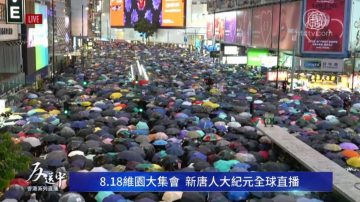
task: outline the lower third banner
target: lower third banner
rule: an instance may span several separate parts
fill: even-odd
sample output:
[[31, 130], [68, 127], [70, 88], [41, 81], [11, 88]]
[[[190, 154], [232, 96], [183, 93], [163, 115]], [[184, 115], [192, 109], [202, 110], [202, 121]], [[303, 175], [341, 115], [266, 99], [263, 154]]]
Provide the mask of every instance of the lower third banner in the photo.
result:
[[176, 191], [199, 192], [215, 192], [238, 191], [265, 192], [304, 191], [321, 192], [332, 192], [332, 173], [328, 172], [249, 172], [233, 173], [211, 172], [91, 172], [87, 173], [81, 172], [71, 172], [69, 175], [69, 185], [70, 191], [79, 192], [94, 192], [103, 191], [126, 192], [155, 192]]

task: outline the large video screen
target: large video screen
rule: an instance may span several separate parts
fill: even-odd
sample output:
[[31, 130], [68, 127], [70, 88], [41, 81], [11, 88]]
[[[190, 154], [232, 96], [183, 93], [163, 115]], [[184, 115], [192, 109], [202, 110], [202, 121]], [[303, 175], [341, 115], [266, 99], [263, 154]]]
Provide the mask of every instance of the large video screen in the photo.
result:
[[185, 25], [185, 6], [186, 0], [112, 0], [110, 5], [111, 27], [127, 27], [129, 28], [134, 27], [135, 23], [140, 19], [146, 19], [151, 23], [163, 28], [183, 28]]
[[47, 66], [48, 66], [49, 61], [48, 48], [48, 31], [47, 10], [47, 6], [36, 3], [35, 4], [35, 13], [38, 14], [42, 14], [43, 22], [42, 24], [37, 24], [36, 23], [35, 28], [29, 28], [28, 30], [27, 47], [30, 48], [35, 48], [36, 56], [36, 71], [37, 71]]

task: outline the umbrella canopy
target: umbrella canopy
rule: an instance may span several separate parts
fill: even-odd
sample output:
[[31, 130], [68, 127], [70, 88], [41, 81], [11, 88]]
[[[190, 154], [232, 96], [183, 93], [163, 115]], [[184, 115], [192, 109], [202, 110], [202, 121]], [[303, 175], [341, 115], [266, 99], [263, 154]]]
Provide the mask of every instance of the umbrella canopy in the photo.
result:
[[360, 168], [360, 158], [358, 155], [357, 157], [353, 157], [349, 158], [346, 162], [348, 165], [356, 168]]
[[85, 199], [82, 197], [83, 196], [77, 193], [75, 193], [69, 192], [71, 193], [67, 193], [62, 196], [59, 200], [59, 202], [85, 202]]
[[349, 150], [359, 150], [359, 147], [353, 143], [349, 142], [343, 142], [345, 143], [341, 143], [339, 146], [342, 148], [340, 149]]
[[27, 142], [33, 147], [37, 147], [41, 145], [41, 142], [38, 138], [34, 137], [28, 137], [24, 139], [23, 138], [23, 142]]
[[344, 150], [340, 153], [346, 158], [359, 157], [360, 157], [360, 153], [356, 151], [350, 150]]
[[332, 151], [336, 151], [334, 152], [338, 151], [341, 151], [342, 149], [339, 145], [335, 144], [325, 144], [324, 147], [325, 150]]
[[167, 202], [171, 202], [176, 201], [182, 198], [183, 192], [165, 192], [163, 195], [162, 200]]

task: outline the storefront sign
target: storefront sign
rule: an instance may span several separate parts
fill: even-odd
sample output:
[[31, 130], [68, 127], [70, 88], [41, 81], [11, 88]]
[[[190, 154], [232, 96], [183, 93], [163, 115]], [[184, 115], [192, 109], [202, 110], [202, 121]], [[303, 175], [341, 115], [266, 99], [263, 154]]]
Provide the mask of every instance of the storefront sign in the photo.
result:
[[19, 39], [18, 38], [18, 25], [6, 24], [0, 24], [0, 41], [15, 40]]
[[[279, 71], [281, 72], [278, 72], [278, 81], [284, 81], [288, 80], [288, 72], [284, 71]], [[277, 73], [277, 72], [267, 72], [267, 81], [276, 81]]]
[[345, 13], [347, 6], [348, 1], [344, 0], [318, 1], [320, 0], [306, 0], [305, 2], [303, 18], [303, 25], [304, 29], [302, 49], [303, 53], [326, 54], [343, 54], [345, 50], [346, 46], [346, 40], [348, 32], [346, 20], [348, 12]]
[[322, 71], [327, 72], [342, 72], [344, 69], [344, 60], [338, 59], [323, 59], [322, 62]]
[[22, 24], [24, 21], [25, 0], [6, 0], [6, 8], [7, 18], [6, 22], [9, 24]]
[[309, 71], [313, 71], [332, 72], [343, 72], [344, 68], [344, 60], [340, 59], [326, 59], [328, 58], [323, 59], [303, 58], [301, 59], [300, 60], [300, 64], [301, 70]]
[[301, 65], [301, 70], [308, 70], [317, 71], [321, 71], [321, 67], [322, 61], [319, 59], [303, 59], [300, 61]]
[[111, 27], [123, 27], [124, 25], [124, 1], [122, 0], [111, 0], [110, 3], [110, 23]]
[[269, 52], [269, 50], [265, 49], [248, 49], [247, 56], [248, 54], [248, 57], [247, 64], [253, 66], [261, 66], [263, 64], [262, 59], [263, 57], [268, 56]]

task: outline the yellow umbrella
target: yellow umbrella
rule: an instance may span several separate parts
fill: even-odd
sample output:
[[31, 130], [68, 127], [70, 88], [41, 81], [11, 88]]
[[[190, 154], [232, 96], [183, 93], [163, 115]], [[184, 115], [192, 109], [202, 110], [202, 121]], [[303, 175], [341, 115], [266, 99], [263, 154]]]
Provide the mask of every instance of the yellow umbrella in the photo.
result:
[[51, 115], [49, 114], [44, 114], [40, 116], [44, 119], [47, 119], [51, 117]]
[[121, 89], [120, 92], [124, 93], [128, 93], [130, 91], [127, 89]]
[[337, 152], [337, 151], [341, 151], [342, 150], [340, 146], [336, 144], [326, 144], [324, 147], [325, 150]]
[[219, 95], [220, 94], [220, 90], [216, 88], [212, 88], [210, 91], [211, 94], [214, 95]]
[[215, 109], [219, 107], [220, 107], [220, 105], [216, 103], [214, 103], [210, 101], [205, 101], [203, 104], [204, 107], [209, 107], [207, 108]]
[[248, 91], [251, 93], [256, 94], [257, 92], [257, 90], [253, 88], [250, 88]]
[[96, 127], [94, 130], [95, 133], [102, 130], [100, 127]]
[[92, 106], [91, 105], [92, 103], [88, 101], [84, 101], [86, 102], [83, 102], [82, 101], [81, 106], [86, 107]]
[[146, 171], [153, 172], [160, 172], [165, 171], [164, 168], [159, 165], [155, 164], [153, 164], [151, 165], [153, 166]]
[[348, 165], [353, 167], [360, 168], [360, 157], [353, 157], [351, 158], [346, 161]]
[[36, 108], [38, 109], [34, 109], [35, 112], [40, 113], [47, 113], [47, 111], [41, 108]]
[[49, 114], [55, 116], [60, 114], [61, 112], [60, 111], [55, 109], [56, 110], [53, 110], [49, 111]]
[[117, 111], [121, 111], [123, 108], [120, 106], [118, 106], [113, 108], [115, 109], [113, 110]]
[[113, 93], [110, 95], [110, 99], [114, 100], [117, 99], [121, 98], [122, 96], [123, 95], [119, 92], [115, 92], [117, 93]]

